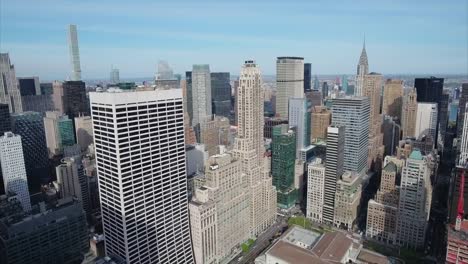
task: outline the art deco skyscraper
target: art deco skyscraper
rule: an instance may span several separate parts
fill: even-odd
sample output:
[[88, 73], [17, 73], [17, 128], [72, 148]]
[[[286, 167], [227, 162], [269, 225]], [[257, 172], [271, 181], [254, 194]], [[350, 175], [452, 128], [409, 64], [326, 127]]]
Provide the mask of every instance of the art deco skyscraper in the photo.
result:
[[22, 206], [24, 211], [29, 212], [31, 209], [31, 205], [29, 193], [23, 152], [21, 136], [15, 135], [11, 132], [5, 132], [3, 136], [0, 136], [0, 160], [3, 178], [5, 193], [14, 192], [17, 196]]
[[[265, 230], [275, 221], [276, 215], [276, 193], [270, 176], [268, 161], [264, 156], [263, 129], [264, 124], [263, 111], [263, 104], [258, 102], [263, 102], [263, 94], [261, 74], [260, 69], [254, 61], [246, 61], [241, 70], [238, 91], [237, 103], [238, 125], [238, 136], [235, 141], [235, 146], [233, 152], [236, 157], [242, 160], [243, 164], [242, 168], [248, 179], [251, 198], [250, 214], [251, 218], [250, 228], [252, 236], [256, 236]], [[303, 88], [301, 83], [301, 90]]]
[[405, 139], [408, 137], [412, 137], [415, 135], [416, 123], [417, 109], [418, 105], [417, 100], [417, 94], [415, 89], [412, 89], [407, 95], [403, 97], [402, 116], [402, 138]]
[[300, 57], [278, 57], [276, 64], [277, 91], [276, 104], [276, 113], [279, 117], [284, 119], [288, 119], [288, 106], [289, 98], [293, 97], [298, 98], [304, 98], [304, 59]]
[[80, 59], [78, 42], [77, 29], [76, 25], [69, 25], [68, 34], [68, 40], [70, 59], [71, 64], [72, 68], [72, 73], [71, 80], [74, 81], [80, 81], [81, 79], [81, 72]]
[[22, 104], [20, 92], [16, 77], [15, 70], [14, 66], [10, 62], [9, 53], [0, 53], [0, 103], [7, 104], [9, 108], [10, 113], [18, 113], [22, 112]]
[[369, 72], [368, 59], [365, 46], [365, 40], [363, 46], [363, 47], [359, 60], [357, 68], [356, 83], [355, 87], [354, 94], [358, 96], [363, 96], [363, 92], [364, 78]]
[[96, 160], [106, 251], [107, 255], [118, 256], [127, 263], [194, 263], [193, 258], [188, 213], [184, 134], [182, 91], [178, 89], [148, 91], [90, 93], [96, 154]]

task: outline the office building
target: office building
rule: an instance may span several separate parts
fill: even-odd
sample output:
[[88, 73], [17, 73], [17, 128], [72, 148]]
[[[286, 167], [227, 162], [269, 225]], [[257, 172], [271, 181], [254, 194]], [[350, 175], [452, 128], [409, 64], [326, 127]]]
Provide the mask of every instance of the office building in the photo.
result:
[[458, 117], [459, 101], [452, 101], [449, 105], [449, 118], [448, 122], [453, 124], [457, 122]]
[[328, 84], [325, 80], [325, 82], [323, 82], [322, 87], [322, 99], [324, 100], [328, 97], [329, 93], [329, 89]]
[[413, 89], [403, 98], [402, 115], [402, 138], [405, 139], [409, 137], [414, 137], [416, 130], [417, 109], [418, 105], [417, 98], [417, 94], [415, 89]]
[[311, 109], [317, 106], [321, 106], [322, 104], [322, 95], [320, 91], [318, 90], [310, 90], [305, 93], [305, 96], [308, 102], [308, 108]]
[[20, 91], [21, 96], [27, 96], [40, 95], [41, 93], [40, 85], [38, 77], [18, 77], [18, 83]]
[[63, 83], [58, 81], [54, 81], [52, 84], [53, 94], [52, 93], [52, 98], [54, 109], [54, 111], [57, 111], [62, 114], [64, 113], [63, 96]]
[[[436, 131], [434, 140], [436, 149], [437, 148], [438, 136], [439, 133], [440, 119], [442, 117], [442, 113], [447, 113], [446, 104], [442, 104], [443, 92], [443, 88], [444, 78], [437, 78], [432, 76], [428, 78], [415, 78], [415, 87], [417, 94], [417, 99], [418, 103], [437, 103], [438, 109], [437, 116], [437, 120]], [[444, 133], [446, 128], [443, 128]]]
[[273, 127], [283, 124], [288, 124], [288, 120], [272, 117], [268, 117], [264, 118], [264, 138], [272, 139], [273, 135]]
[[64, 113], [68, 115], [72, 120], [73, 118], [81, 115], [85, 115], [89, 113], [89, 109], [88, 100], [86, 96], [86, 90], [85, 83], [81, 81], [67, 81], [62, 83], [63, 94], [62, 97], [63, 105], [63, 109]]
[[22, 112], [22, 107], [21, 96], [19, 88], [16, 77], [15, 69], [13, 64], [11, 64], [10, 58], [8, 53], [0, 53], [0, 103], [9, 105], [9, 113], [18, 113]]
[[51, 83], [40, 83], [40, 87], [41, 93], [39, 94], [44, 95], [52, 95], [53, 93], [53, 84]]
[[293, 97], [296, 98], [304, 98], [304, 59], [300, 57], [278, 57], [276, 63], [276, 81], [277, 85], [276, 106], [276, 116], [284, 119], [288, 119], [288, 106], [289, 98]]
[[323, 140], [326, 139], [328, 125], [329, 127], [331, 123], [331, 112], [325, 107], [320, 106], [316, 107], [312, 108], [311, 119], [311, 142], [315, 142], [319, 140]]
[[312, 90], [311, 83], [312, 79], [311, 72], [311, 63], [304, 63], [304, 93], [305, 93]]
[[110, 83], [112, 84], [116, 84], [120, 83], [120, 80], [119, 69], [113, 68], [112, 66], [110, 73]]
[[400, 175], [400, 171], [396, 164], [391, 161], [383, 167], [380, 186], [374, 199], [371, 199], [368, 204], [366, 232], [366, 237], [381, 242], [381, 243], [392, 244], [396, 243], [396, 234], [399, 197], [399, 189], [396, 185], [397, 179]]
[[11, 120], [9, 108], [9, 105], [7, 104], [0, 103], [0, 135], [3, 135], [5, 131], [6, 132], [11, 131]]
[[219, 145], [227, 146], [229, 145], [230, 133], [230, 128], [229, 119], [225, 117], [221, 116], [216, 116], [211, 120], [203, 121], [200, 125], [200, 143], [204, 144], [206, 149], [210, 156], [217, 154], [219, 154]]
[[80, 59], [78, 42], [77, 29], [76, 25], [69, 25], [68, 32], [68, 43], [69, 49], [70, 61], [72, 68], [71, 81], [81, 81], [81, 72]]
[[[192, 126], [190, 125], [191, 119], [189, 115], [188, 96], [192, 96], [187, 92], [187, 80], [181, 80], [180, 84], [181, 86], [182, 93], [183, 99], [184, 119], [184, 127], [185, 143], [191, 145], [196, 143], [195, 131], [194, 131]], [[191, 99], [190, 102], [191, 104]]]
[[284, 124], [273, 127], [273, 136], [271, 146], [271, 169], [273, 184], [276, 188], [277, 194], [277, 199], [278, 207], [285, 209], [293, 207], [298, 199], [298, 190], [294, 187], [295, 173], [296, 147], [296, 135], [294, 131], [289, 129], [288, 125]]
[[363, 90], [365, 81], [364, 82], [365, 76], [369, 74], [369, 70], [368, 59], [365, 47], [365, 42], [364, 40], [363, 46], [359, 60], [357, 68], [356, 80], [354, 92], [354, 95], [359, 96], [364, 96]]
[[26, 172], [30, 190], [35, 192], [40, 190], [40, 185], [49, 183], [50, 177], [48, 171], [48, 155], [43, 118], [41, 114], [36, 112], [24, 112], [17, 114], [12, 114], [11, 118], [12, 122], [12, 131], [17, 135], [21, 136]]
[[400, 136], [401, 132], [400, 125], [398, 125], [397, 120], [395, 117], [390, 117], [392, 116], [385, 115], [383, 120], [382, 127], [383, 138], [384, 150], [384, 156], [393, 155], [395, 152], [396, 147], [397, 147], [400, 140]]
[[170, 80], [174, 79], [174, 76], [172, 68], [170, 66], [167, 61], [161, 60], [157, 62], [159, 63], [158, 64], [157, 68], [158, 72], [156, 78], [156, 80]]
[[20, 202], [22, 207], [25, 212], [31, 211], [31, 205], [28, 187], [27, 177], [24, 159], [21, 136], [13, 134], [12, 132], [5, 132], [3, 136], [0, 137], [0, 161], [2, 172], [4, 188], [6, 194], [14, 193]]
[[[211, 81], [209, 65], [193, 65], [193, 70], [191, 74], [191, 85], [187, 87], [187, 91], [192, 95], [188, 97], [191, 98], [192, 109], [189, 113], [192, 121], [191, 124], [193, 127], [197, 127], [200, 123], [207, 120], [211, 117], [212, 113], [211, 96]], [[196, 131], [197, 137], [199, 141], [199, 132]]]
[[[468, 201], [468, 185], [466, 180], [468, 175], [463, 166], [458, 165], [451, 173], [449, 190], [448, 201], [448, 223], [455, 224], [459, 209], [459, 204], [462, 181], [462, 174], [464, 170], [465, 170], [465, 182], [463, 190], [463, 197], [464, 201]], [[468, 212], [468, 202], [464, 202], [463, 207], [464, 212]], [[462, 162], [462, 158], [460, 156], [459, 164]]]
[[464, 126], [464, 122], [465, 118], [464, 118], [466, 110], [466, 104], [468, 101], [468, 83], [464, 83], [463, 85], [462, 83], [462, 88], [460, 97], [459, 102], [459, 108], [457, 120], [457, 135], [459, 138], [462, 134]]
[[383, 103], [382, 108], [382, 114], [397, 118], [397, 120], [401, 120], [401, 114], [403, 95], [403, 81], [396, 79], [387, 79], [384, 85]]
[[61, 164], [56, 167], [56, 171], [57, 181], [55, 182], [60, 196], [60, 198], [64, 198], [71, 197], [76, 198], [81, 204], [86, 213], [91, 213], [90, 208], [90, 196], [88, 184], [88, 178], [85, 174], [84, 165], [83, 167], [82, 159], [78, 156], [73, 157], [68, 157], [61, 160]]
[[206, 163], [205, 172], [206, 183], [195, 190], [195, 195], [189, 205], [191, 230], [196, 263], [223, 263], [223, 261], [228, 261], [237, 255], [239, 251], [233, 250], [251, 237], [250, 230], [250, 209], [251, 204], [249, 191], [245, 188], [245, 184], [248, 180], [246, 175], [242, 173], [242, 162], [228, 153], [224, 153], [210, 157]]
[[21, 99], [23, 107], [23, 111], [26, 112], [30, 111], [34, 112], [38, 112], [42, 114], [43, 114], [48, 111], [52, 111], [55, 109], [52, 95], [48, 94], [44, 95], [41, 94], [37, 95], [31, 95], [21, 96]]
[[66, 201], [62, 201], [55, 207], [48, 209], [29, 217], [10, 218], [6, 217], [0, 221], [0, 244], [4, 247], [0, 254], [0, 259], [3, 263], [16, 264], [69, 264], [81, 263], [84, 254], [88, 251], [89, 245], [88, 233], [86, 223], [86, 218], [80, 204], [71, 200]]
[[73, 146], [75, 143], [73, 121], [65, 115], [63, 115], [56, 111], [52, 112], [46, 112], [46, 116], [44, 118], [44, 124], [46, 139], [47, 147], [49, 152], [49, 156], [52, 156], [60, 154], [63, 152], [63, 148], [69, 146]]
[[332, 126], [334, 125], [328, 127], [327, 134], [326, 162], [325, 169], [324, 194], [323, 212], [322, 221], [333, 226], [334, 223], [335, 207], [335, 197], [337, 182], [343, 173], [345, 154], [344, 156], [345, 140], [345, 126]]
[[343, 169], [359, 173], [366, 172], [367, 168], [368, 156], [369, 133], [370, 105], [368, 97], [345, 97], [341, 98], [332, 99], [332, 125], [337, 125], [346, 127], [344, 147], [344, 160]]
[[79, 117], [75, 117], [74, 121], [75, 125], [76, 143], [80, 146], [83, 151], [87, 149], [89, 145], [93, 143], [93, 137], [92, 120], [90, 116], [81, 116]]
[[383, 135], [381, 131], [382, 121], [382, 117], [380, 113], [380, 100], [382, 88], [382, 74], [372, 72], [364, 76], [361, 94], [369, 98], [370, 99], [369, 134], [368, 156], [367, 165], [369, 169], [377, 169], [380, 165], [383, 158], [384, 151], [383, 140]]
[[322, 223], [324, 198], [325, 169], [325, 166], [320, 158], [315, 158], [312, 162], [308, 163], [307, 168], [307, 184], [306, 217], [317, 223]]
[[223, 116], [229, 118], [231, 114], [231, 93], [230, 76], [230, 72], [212, 72], [211, 75], [211, 86], [212, 108], [212, 115]]
[[310, 134], [311, 128], [310, 124], [311, 120], [311, 116], [307, 106], [307, 100], [304, 98], [289, 98], [289, 127], [295, 127], [296, 133], [296, 158], [300, 160], [300, 150], [305, 148], [310, 145]]
[[424, 246], [432, 199], [432, 188], [430, 179], [431, 173], [426, 157], [418, 150], [413, 150], [406, 162], [402, 172], [400, 191], [400, 197], [398, 209], [397, 234], [397, 243], [401, 246], [414, 249], [418, 249]]
[[357, 219], [361, 197], [362, 188], [361, 183], [361, 179], [360, 175], [355, 172], [346, 171], [342, 174], [341, 178], [337, 181], [336, 186], [335, 200], [334, 219], [334, 225], [348, 230], [352, 230], [354, 224]]
[[250, 192], [251, 199], [250, 214], [250, 228], [252, 236], [257, 236], [273, 224], [276, 218], [276, 205], [277, 205], [275, 188], [272, 184], [272, 179], [270, 175], [268, 158], [265, 157], [265, 150], [263, 140], [263, 104], [257, 102], [262, 102], [262, 82], [260, 69], [254, 61], [246, 61], [241, 70], [240, 75], [237, 101], [238, 129], [238, 133], [233, 151], [235, 157], [241, 160], [243, 164], [242, 168], [247, 177], [249, 183], [248, 188]]
[[438, 116], [437, 118], [438, 111], [438, 107], [436, 103], [418, 103], [417, 109], [416, 120], [415, 132], [414, 136], [416, 139], [420, 139], [424, 137], [430, 137], [434, 143], [436, 138], [437, 124]]
[[[106, 255], [115, 255], [130, 263], [194, 263], [193, 258], [188, 215], [187, 192], [187, 178], [186, 174], [182, 90], [178, 89], [170, 90], [140, 91], [121, 91], [97, 93], [90, 93], [93, 123], [93, 128], [103, 227], [106, 243], [105, 242]], [[136, 118], [138, 122], [128, 121], [130, 118]], [[144, 196], [151, 191], [152, 195]]]
[[342, 83], [342, 89], [341, 89], [344, 93], [346, 95], [352, 95], [355, 93], [350, 93], [349, 89], [348, 88], [348, 77], [346, 75], [342, 75], [342, 79], [341, 77]]

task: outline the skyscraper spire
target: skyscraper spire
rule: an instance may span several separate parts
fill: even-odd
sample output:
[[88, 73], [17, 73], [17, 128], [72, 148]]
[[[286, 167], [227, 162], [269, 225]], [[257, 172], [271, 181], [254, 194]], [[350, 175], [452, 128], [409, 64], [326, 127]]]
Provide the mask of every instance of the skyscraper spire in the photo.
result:
[[364, 75], [368, 74], [368, 59], [366, 51], [366, 47], [365, 38], [364, 36], [363, 46], [359, 61], [357, 69], [357, 75]]

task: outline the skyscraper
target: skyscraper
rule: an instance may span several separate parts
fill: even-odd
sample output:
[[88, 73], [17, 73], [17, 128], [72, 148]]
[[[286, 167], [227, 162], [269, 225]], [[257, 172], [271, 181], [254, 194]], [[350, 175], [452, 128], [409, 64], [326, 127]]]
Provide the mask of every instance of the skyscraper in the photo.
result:
[[359, 96], [363, 96], [364, 77], [369, 73], [368, 57], [367, 56], [365, 45], [365, 41], [364, 41], [362, 50], [357, 67], [356, 82], [354, 92], [355, 95]]
[[289, 98], [293, 97], [298, 98], [304, 98], [304, 59], [300, 57], [278, 57], [276, 63], [277, 92], [276, 103], [276, 115], [287, 120], [288, 116], [288, 106]]
[[415, 89], [413, 89], [403, 98], [402, 115], [402, 138], [405, 139], [408, 137], [414, 137], [415, 133], [416, 126], [417, 108], [418, 105], [417, 100], [417, 94]]
[[324, 194], [323, 211], [322, 220], [326, 223], [332, 225], [334, 224], [335, 207], [335, 197], [337, 181], [343, 173], [344, 150], [345, 140], [345, 126], [335, 126], [333, 125], [328, 127], [327, 134], [326, 162], [325, 167]]
[[310, 124], [311, 116], [307, 106], [307, 100], [304, 98], [289, 98], [289, 127], [296, 127], [296, 138], [297, 142], [296, 147], [296, 158], [300, 160], [300, 150], [305, 148], [310, 145], [310, 128], [311, 130]]
[[49, 152], [49, 156], [53, 156], [62, 153], [64, 146], [71, 146], [75, 144], [73, 121], [65, 115], [61, 115], [60, 113], [55, 111], [56, 112], [46, 112], [46, 116], [44, 118], [44, 124], [46, 139], [47, 147]]
[[319, 76], [315, 75], [314, 80], [314, 90], [319, 90], [320, 88], [320, 83], [318, 79], [318, 77]]
[[384, 86], [383, 102], [382, 109], [382, 114], [391, 116], [395, 117], [399, 120], [401, 120], [401, 114], [403, 95], [403, 81], [396, 79], [387, 79]]
[[461, 137], [464, 127], [464, 122], [465, 118], [464, 118], [466, 111], [465, 112], [466, 106], [467, 101], [468, 103], [468, 83], [464, 83], [463, 85], [462, 83], [462, 88], [460, 97], [459, 102], [459, 108], [457, 120], [457, 137]]
[[199, 142], [205, 145], [205, 147], [211, 157], [211, 155], [219, 154], [219, 145], [229, 146], [230, 130], [230, 126], [228, 118], [221, 116], [217, 116], [212, 119], [214, 120], [205, 121], [200, 124], [200, 140]]
[[23, 96], [40, 95], [41, 93], [39, 79], [38, 77], [20, 77], [22, 78], [18, 78], [18, 83], [20, 91], [21, 96]]
[[29, 195], [27, 178], [24, 160], [24, 157], [22, 145], [21, 136], [13, 134], [12, 132], [5, 132], [3, 136], [0, 137], [0, 160], [5, 191], [5, 193], [13, 192], [16, 195], [22, 206], [24, 211], [29, 212], [31, 208], [30, 196]]
[[328, 97], [329, 89], [328, 84], [325, 80], [325, 82], [323, 82], [322, 87], [322, 98], [325, 99]]
[[328, 126], [330, 125], [331, 121], [331, 112], [325, 107], [317, 106], [319, 107], [315, 107], [312, 109], [311, 118], [311, 142], [322, 139], [326, 139]]
[[418, 150], [413, 150], [406, 162], [402, 172], [400, 191], [400, 197], [398, 209], [397, 242], [400, 246], [416, 249], [424, 247], [427, 226], [430, 213], [432, 197], [432, 189], [430, 177], [431, 173], [425, 156]]
[[334, 225], [340, 227], [344, 228], [348, 230], [352, 230], [354, 224], [358, 217], [358, 211], [361, 200], [362, 187], [361, 183], [362, 179], [359, 174], [355, 172], [345, 171], [337, 182], [336, 186], [334, 216]]
[[28, 182], [31, 191], [38, 192], [41, 184], [47, 184], [50, 180], [48, 169], [48, 156], [43, 119], [42, 114], [35, 112], [24, 112], [17, 114], [12, 114], [11, 118], [12, 120], [12, 131], [17, 135], [21, 136], [24, 159]]
[[325, 176], [326, 170], [321, 158], [317, 158], [307, 165], [307, 199], [306, 206], [307, 204], [306, 215], [307, 217], [315, 222], [322, 223], [323, 212], [324, 198], [324, 190]]
[[355, 93], [350, 93], [349, 89], [348, 88], [348, 77], [346, 75], [342, 75], [342, 90], [345, 94], [346, 95], [351, 95]]
[[[332, 125], [343, 126], [346, 128], [344, 147], [344, 161], [343, 166], [344, 170], [353, 171], [359, 173], [365, 173], [367, 168], [368, 150], [369, 139], [368, 138], [369, 130], [370, 106], [368, 97], [345, 97], [341, 98], [332, 99]], [[327, 149], [328, 147], [328, 138], [327, 140]]]
[[11, 120], [10, 116], [9, 105], [7, 104], [0, 103], [0, 135], [2, 135], [5, 133], [3, 132], [11, 131]]
[[[261, 75], [260, 69], [254, 61], [246, 61], [241, 70], [240, 75], [237, 101], [238, 127], [238, 136], [235, 141], [234, 151], [233, 149], [234, 156], [242, 160], [243, 164], [243, 171], [247, 176], [251, 198], [250, 214], [251, 218], [250, 228], [252, 236], [256, 236], [268, 228], [275, 221], [276, 215], [276, 195], [270, 174], [268, 162], [264, 156], [265, 151], [263, 141], [263, 104], [259, 103], [263, 101], [263, 95]], [[301, 92], [303, 87], [301, 86]]]
[[156, 78], [156, 80], [170, 80], [174, 79], [174, 76], [172, 68], [170, 66], [167, 61], [161, 60], [159, 61], [158, 62], [158, 66], [157, 68], [158, 72]]
[[67, 81], [62, 83], [63, 94], [62, 97], [63, 107], [64, 113], [68, 115], [72, 119], [75, 117], [85, 114], [85, 115], [89, 113], [89, 107], [88, 100], [86, 96], [86, 87], [84, 82], [80, 81]]
[[69, 25], [68, 34], [68, 41], [70, 60], [72, 68], [71, 82], [72, 81], [81, 81], [81, 72], [80, 59], [78, 42], [77, 29], [76, 25]]
[[433, 142], [435, 142], [437, 128], [438, 112], [438, 107], [437, 103], [418, 103], [417, 109], [416, 120], [416, 124], [414, 138], [419, 139], [430, 136]]
[[[92, 111], [94, 138], [96, 150], [96, 160], [104, 233], [106, 240], [106, 254], [120, 257], [128, 263], [194, 263], [189, 226], [187, 196], [187, 182], [186, 178], [183, 109], [182, 93], [179, 89], [148, 91], [90, 93]], [[134, 123], [130, 118], [138, 120]]]
[[113, 68], [112, 66], [110, 74], [110, 83], [112, 84], [116, 84], [120, 83], [120, 80], [119, 69]]
[[[459, 166], [460, 166], [464, 167], [466, 162], [468, 158], [468, 115], [466, 115], [466, 111], [464, 115], [465, 119], [463, 122], [464, 126], [462, 130], [462, 134], [458, 136], [461, 138], [459, 161]], [[466, 110], [467, 112], [468, 108], [465, 107], [465, 112]]]
[[11, 64], [9, 54], [7, 53], [0, 53], [0, 103], [7, 104], [9, 107], [9, 113], [17, 113], [22, 112], [22, 107], [21, 96], [19, 88], [17, 81], [16, 76], [14, 65]]
[[188, 102], [189, 112], [191, 120], [191, 125], [196, 128], [197, 139], [199, 140], [199, 125], [201, 122], [209, 120], [212, 114], [211, 78], [210, 73], [209, 65], [193, 65], [193, 70], [190, 74], [190, 79], [187, 78], [187, 82]]
[[231, 111], [231, 93], [230, 76], [230, 72], [212, 72], [211, 75], [211, 86], [212, 108], [212, 114], [229, 118]]
[[273, 127], [273, 135], [271, 147], [272, 152], [271, 161], [271, 168], [273, 183], [277, 191], [277, 199], [278, 207], [283, 208], [290, 208], [295, 205], [298, 190], [294, 188], [295, 165], [296, 155], [296, 136], [294, 132], [288, 128], [288, 125], [284, 124]]
[[92, 120], [90, 116], [82, 116], [78, 117], [75, 117], [74, 121], [75, 125], [76, 142], [81, 148], [83, 150], [87, 149], [89, 145], [93, 143], [93, 135], [92, 124]]
[[304, 63], [304, 93], [308, 91], [312, 90], [311, 84], [312, 80], [311, 73], [311, 63]]

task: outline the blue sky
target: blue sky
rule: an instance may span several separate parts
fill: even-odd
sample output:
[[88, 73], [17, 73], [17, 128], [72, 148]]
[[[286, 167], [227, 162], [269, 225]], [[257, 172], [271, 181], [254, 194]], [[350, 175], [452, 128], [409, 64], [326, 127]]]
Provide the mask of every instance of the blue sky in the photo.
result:
[[69, 76], [70, 67], [66, 36], [67, 25], [71, 23], [78, 25], [78, 32], [83, 78], [108, 78], [111, 64], [120, 69], [121, 78], [153, 76], [158, 60], [167, 60], [176, 72], [190, 70], [192, 64], [209, 63], [212, 71], [228, 71], [237, 75], [243, 60], [251, 58], [257, 60], [265, 74], [275, 74], [275, 57], [280, 56], [302, 56], [313, 65], [313, 74], [331, 74], [354, 73], [365, 33], [370, 70], [385, 73], [468, 73], [468, 0], [418, 0], [408, 1], [404, 0], [302, 1], [248, 1], [244, 0], [228, 1], [216, 0], [179, 1], [67, 0], [0, 0], [0, 52], [9, 52], [19, 76], [37, 75], [42, 79], [65, 79]]

